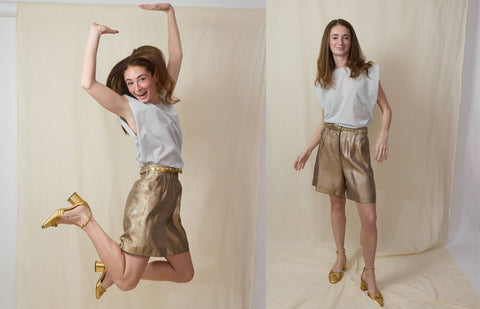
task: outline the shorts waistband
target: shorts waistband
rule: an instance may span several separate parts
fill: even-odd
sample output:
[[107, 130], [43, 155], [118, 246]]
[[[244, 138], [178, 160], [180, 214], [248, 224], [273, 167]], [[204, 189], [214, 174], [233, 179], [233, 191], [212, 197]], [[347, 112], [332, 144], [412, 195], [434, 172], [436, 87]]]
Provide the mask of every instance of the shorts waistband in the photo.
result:
[[175, 174], [182, 173], [182, 169], [170, 167], [154, 164], [150, 164], [141, 168], [140, 172], [140, 176], [141, 175], [149, 171], [159, 171], [165, 173], [171, 173]]
[[368, 131], [367, 127], [357, 128], [356, 129], [340, 126], [337, 125], [332, 123], [324, 123], [325, 127], [330, 128], [328, 129], [334, 130], [340, 132], [342, 131], [353, 132], [368, 133]]

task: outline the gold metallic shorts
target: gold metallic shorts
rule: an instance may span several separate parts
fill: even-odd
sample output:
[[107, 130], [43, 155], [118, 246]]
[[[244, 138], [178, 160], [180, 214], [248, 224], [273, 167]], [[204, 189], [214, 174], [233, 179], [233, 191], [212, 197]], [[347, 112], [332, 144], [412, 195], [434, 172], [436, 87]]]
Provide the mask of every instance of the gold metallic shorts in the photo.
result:
[[161, 257], [190, 251], [185, 231], [181, 223], [180, 210], [182, 187], [178, 178], [179, 169], [167, 168], [157, 165], [150, 165], [146, 168], [142, 168], [140, 179], [136, 181], [131, 190], [127, 199], [124, 215], [124, 234], [120, 237], [122, 250], [135, 255]]
[[376, 203], [376, 194], [373, 170], [372, 171], [367, 128], [353, 129], [343, 127], [332, 124], [326, 123], [322, 131], [317, 154], [312, 184], [318, 192], [344, 197], [346, 192], [347, 198], [360, 203]]

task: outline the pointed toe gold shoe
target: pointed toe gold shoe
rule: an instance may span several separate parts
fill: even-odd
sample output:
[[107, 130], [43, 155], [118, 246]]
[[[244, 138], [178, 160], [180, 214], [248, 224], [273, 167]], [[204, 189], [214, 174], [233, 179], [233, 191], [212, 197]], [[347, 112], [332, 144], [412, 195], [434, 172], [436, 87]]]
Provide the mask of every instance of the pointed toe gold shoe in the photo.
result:
[[90, 214], [88, 218], [81, 226], [82, 230], [92, 218], [92, 213], [90, 208], [87, 202], [85, 201], [75, 192], [68, 198], [68, 202], [73, 206], [66, 208], [62, 208], [55, 211], [45, 222], [42, 226], [43, 229], [50, 227], [50, 226], [57, 227], [62, 217], [66, 211], [71, 210], [77, 207], [82, 205], [86, 207], [90, 210]]
[[[367, 296], [368, 296], [379, 305], [382, 307], [384, 306], [384, 302], [383, 295], [380, 292], [376, 293], [371, 293], [367, 292]], [[361, 278], [361, 283], [360, 288], [362, 291], [366, 291], [368, 290], [368, 286], [366, 282], [364, 281], [362, 277]], [[369, 269], [369, 268], [364, 267], [362, 274], [363, 276], [363, 272], [368, 271], [374, 271], [374, 268]]]
[[[332, 269], [329, 273], [328, 278], [330, 283], [333, 284], [338, 283], [343, 277], [343, 273], [346, 269], [346, 259], [343, 266], [343, 270], [340, 272], [334, 272]], [[341, 251], [336, 251], [337, 255], [340, 254], [345, 254], [345, 250]]]
[[104, 280], [107, 270], [104, 265], [103, 262], [99, 261], [96, 261], [95, 264], [95, 272], [100, 272], [102, 273], [96, 284], [96, 298], [99, 299], [106, 291], [106, 290], [103, 286], [102, 281]]

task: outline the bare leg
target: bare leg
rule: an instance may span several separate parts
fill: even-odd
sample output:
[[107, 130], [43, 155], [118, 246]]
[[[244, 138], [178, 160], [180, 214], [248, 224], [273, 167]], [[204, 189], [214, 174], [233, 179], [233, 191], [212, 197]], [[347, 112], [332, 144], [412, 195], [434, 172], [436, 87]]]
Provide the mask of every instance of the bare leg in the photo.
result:
[[[361, 244], [366, 268], [373, 269], [374, 267], [375, 258], [377, 242], [376, 213], [376, 203], [357, 203], [357, 207], [361, 223], [360, 242]], [[362, 275], [363, 280], [367, 283], [369, 293], [378, 293], [378, 290], [376, 286], [375, 273], [372, 271], [365, 271]]]
[[150, 280], [163, 281], [170, 281], [182, 283], [191, 281], [193, 277], [194, 271], [190, 253], [188, 252], [172, 255], [166, 257], [167, 261], [154, 261], [149, 263], [145, 269], [143, 274], [142, 279]]
[[[99, 256], [107, 269], [107, 275], [104, 280], [106, 288], [114, 282], [121, 290], [132, 290], [138, 283], [147, 265], [149, 257], [139, 256], [126, 253], [121, 250], [118, 244], [107, 235], [98, 224], [93, 217], [90, 222], [85, 226], [84, 230], [92, 241]], [[87, 219], [90, 213], [87, 207], [80, 206], [72, 210], [66, 211], [59, 223], [68, 224], [73, 224], [79, 226]]]
[[[333, 195], [330, 195], [331, 205], [331, 220], [332, 228], [337, 250], [337, 252], [342, 252], [345, 250], [344, 247], [345, 234], [346, 220], [345, 210], [346, 198]], [[331, 271], [338, 272], [343, 271], [343, 266], [346, 260], [345, 254], [337, 254], [337, 259]]]
[[133, 255], [122, 251], [117, 243], [110, 238], [101, 228], [96, 221], [92, 218], [91, 222], [86, 226], [84, 230], [92, 241], [99, 256], [108, 271], [107, 272], [109, 278], [122, 290], [126, 291], [135, 288], [141, 278], [150, 257]]
[[[194, 272], [193, 265], [189, 251], [181, 254], [171, 255], [166, 257], [167, 261], [153, 261], [147, 264], [141, 278], [145, 280], [164, 281], [169, 281], [181, 283], [189, 282], [193, 278]], [[111, 286], [114, 282], [109, 272], [107, 272], [102, 284], [106, 289]]]

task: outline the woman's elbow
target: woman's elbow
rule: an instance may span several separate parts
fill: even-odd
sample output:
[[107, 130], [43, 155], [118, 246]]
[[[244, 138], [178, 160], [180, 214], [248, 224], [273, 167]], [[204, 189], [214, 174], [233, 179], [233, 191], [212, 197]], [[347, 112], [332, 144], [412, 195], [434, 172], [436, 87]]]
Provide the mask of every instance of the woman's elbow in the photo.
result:
[[87, 91], [92, 88], [93, 82], [91, 81], [85, 80], [81, 80], [80, 84], [83, 89]]

